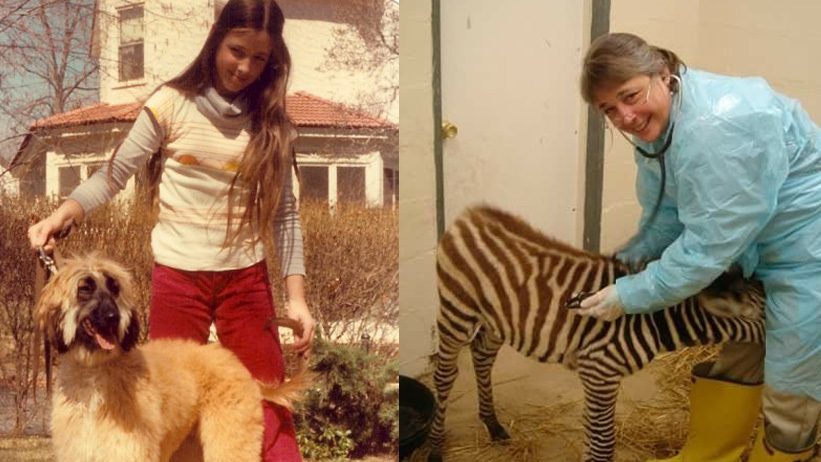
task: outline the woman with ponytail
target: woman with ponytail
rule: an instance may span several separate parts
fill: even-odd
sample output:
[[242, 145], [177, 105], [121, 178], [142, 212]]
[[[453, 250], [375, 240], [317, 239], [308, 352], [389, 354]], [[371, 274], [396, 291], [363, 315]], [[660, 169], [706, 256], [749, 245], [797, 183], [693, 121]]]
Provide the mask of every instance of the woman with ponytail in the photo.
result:
[[762, 409], [764, 418], [748, 461], [805, 461], [813, 458], [821, 405], [821, 170], [821, 131], [798, 102], [774, 91], [763, 79], [730, 77], [686, 68], [674, 52], [650, 45], [633, 34], [613, 33], [596, 39], [585, 56], [581, 79], [582, 96], [634, 145], [638, 169], [637, 190], [643, 210], [639, 233], [616, 256], [630, 263], [650, 262], [641, 272], [623, 277], [582, 302], [582, 313], [606, 320], [617, 320], [622, 314], [655, 311], [696, 294], [735, 264], [746, 277], [754, 276], [763, 282], [766, 293], [766, 345], [727, 343], [715, 361], [698, 364], [693, 371], [689, 440], [679, 454], [668, 461], [740, 461]]

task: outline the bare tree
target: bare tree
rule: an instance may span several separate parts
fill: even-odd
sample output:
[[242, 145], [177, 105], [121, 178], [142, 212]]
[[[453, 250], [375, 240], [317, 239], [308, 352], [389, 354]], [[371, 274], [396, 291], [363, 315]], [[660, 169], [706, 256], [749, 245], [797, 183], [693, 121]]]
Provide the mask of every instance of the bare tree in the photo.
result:
[[73, 109], [96, 99], [98, 92], [98, 62], [89, 56], [94, 12], [94, 0], [13, 0], [0, 9], [0, 66], [3, 70], [0, 80], [0, 157], [10, 160], [32, 122], [41, 118]]
[[328, 49], [323, 68], [329, 70], [343, 69], [370, 74], [379, 82], [377, 90], [368, 89], [360, 93], [361, 109], [373, 114], [384, 117], [389, 109], [398, 99], [399, 79], [399, 0], [369, 0], [358, 2], [338, 2], [337, 13], [342, 20], [333, 33], [332, 45]]

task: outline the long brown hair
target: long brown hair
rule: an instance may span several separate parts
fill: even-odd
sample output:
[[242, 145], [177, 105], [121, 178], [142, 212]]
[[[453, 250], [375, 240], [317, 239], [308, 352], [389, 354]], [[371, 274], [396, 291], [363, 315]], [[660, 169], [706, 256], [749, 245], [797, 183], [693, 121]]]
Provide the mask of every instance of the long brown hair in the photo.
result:
[[[603, 85], [614, 84], [618, 85], [640, 74], [651, 75], [661, 73], [665, 67], [672, 74], [679, 75], [680, 71], [687, 68], [681, 59], [672, 51], [662, 48], [650, 45], [643, 39], [633, 34], [625, 33], [611, 33], [599, 37], [593, 41], [584, 59], [580, 82], [582, 98], [589, 104], [594, 100], [594, 92]], [[675, 89], [676, 81], [671, 79], [671, 90]]]
[[[283, 192], [282, 187], [293, 163], [293, 149], [290, 136], [293, 124], [286, 112], [286, 92], [291, 66], [291, 58], [283, 37], [284, 15], [274, 0], [230, 0], [223, 8], [198, 55], [182, 73], [164, 84], [181, 92], [194, 95], [213, 85], [216, 76], [215, 62], [217, 50], [229, 31], [236, 28], [246, 28], [267, 32], [271, 39], [271, 53], [260, 76], [243, 91], [247, 100], [251, 127], [250, 140], [243, 154], [236, 174], [231, 184], [228, 201], [228, 230], [224, 245], [228, 245], [237, 238], [242, 227], [256, 225], [259, 235], [269, 248], [273, 248], [273, 220]], [[162, 163], [161, 156], [154, 155], [149, 162], [147, 176], [149, 199], [153, 203]], [[243, 202], [246, 208], [241, 217], [234, 216], [234, 207]], [[232, 225], [240, 218], [239, 226]]]

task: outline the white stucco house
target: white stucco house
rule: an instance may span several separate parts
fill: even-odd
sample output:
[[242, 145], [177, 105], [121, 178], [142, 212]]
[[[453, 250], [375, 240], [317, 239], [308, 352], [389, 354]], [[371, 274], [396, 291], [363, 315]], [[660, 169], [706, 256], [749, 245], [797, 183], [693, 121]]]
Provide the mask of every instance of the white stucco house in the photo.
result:
[[[100, 62], [100, 86], [99, 103], [33, 122], [12, 163], [26, 163], [26, 169], [14, 169], [15, 177], [5, 180], [6, 193], [65, 196], [78, 184], [103, 165], [128, 132], [139, 111], [141, 103], [158, 85], [180, 73], [199, 51], [224, 1], [204, 0], [146, 0], [137, 2], [120, 0], [97, 0], [91, 55]], [[351, 0], [280, 0], [279, 4], [286, 16], [285, 38], [292, 56], [293, 66], [287, 108], [299, 131], [296, 148], [302, 181], [302, 196], [326, 200], [332, 205], [346, 201], [363, 201], [371, 206], [396, 205], [398, 192], [398, 108], [385, 107], [381, 118], [353, 109], [355, 99], [363, 90], [380, 88], [383, 75], [323, 69], [322, 63], [346, 17], [337, 13]], [[364, 7], [380, 7], [374, 0], [352, 0]], [[131, 179], [124, 196], [133, 193], [135, 180]]]

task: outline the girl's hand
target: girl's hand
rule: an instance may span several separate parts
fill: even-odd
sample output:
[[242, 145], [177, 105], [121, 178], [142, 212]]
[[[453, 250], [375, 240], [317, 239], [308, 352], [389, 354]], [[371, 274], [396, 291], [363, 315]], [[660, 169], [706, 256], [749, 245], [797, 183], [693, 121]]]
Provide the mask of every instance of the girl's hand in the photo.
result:
[[293, 350], [300, 355], [306, 358], [309, 356], [314, 338], [315, 325], [315, 321], [312, 316], [304, 299], [291, 299], [289, 302], [289, 307], [287, 311], [287, 317], [301, 322], [303, 329], [302, 337], [294, 334], [294, 339]]
[[31, 248], [36, 250], [39, 247], [44, 246], [46, 253], [51, 252], [55, 243], [53, 236], [71, 225], [71, 219], [65, 221], [53, 214], [51, 216], [31, 226], [28, 230], [28, 235], [30, 242]]
[[51, 252], [54, 242], [53, 236], [57, 234], [65, 231], [75, 223], [79, 222], [84, 217], [84, 211], [81, 205], [76, 201], [72, 199], [68, 199], [56, 210], [47, 218], [31, 226], [28, 230], [28, 235], [32, 249], [36, 249], [41, 246], [45, 247], [46, 252]]

